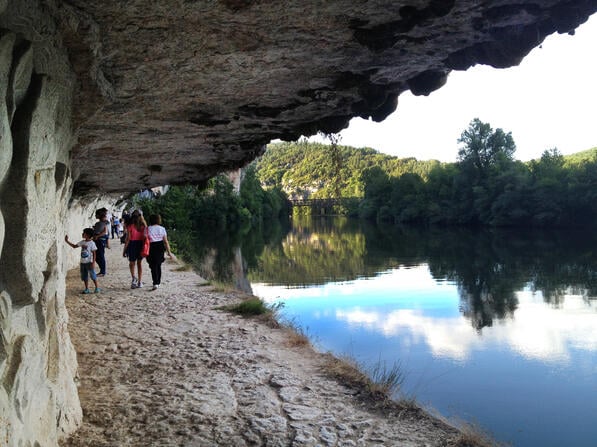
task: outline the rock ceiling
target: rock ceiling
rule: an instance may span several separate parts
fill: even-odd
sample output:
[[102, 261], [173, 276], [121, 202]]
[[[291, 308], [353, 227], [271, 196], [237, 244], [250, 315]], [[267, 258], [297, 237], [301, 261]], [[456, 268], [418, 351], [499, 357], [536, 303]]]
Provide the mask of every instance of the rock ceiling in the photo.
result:
[[271, 139], [291, 140], [320, 131], [335, 132], [345, 127], [352, 116], [381, 120], [396, 109], [399, 94], [410, 89], [415, 95], [425, 95], [442, 86], [451, 70], [464, 70], [477, 63], [500, 67], [514, 66], [549, 34], [571, 32], [597, 9], [597, 0], [539, 0], [529, 1], [485, 0], [304, 0], [300, 1], [262, 0], [126, 0], [49, 0], [43, 3], [45, 32], [55, 36], [51, 46], [65, 51], [73, 85], [73, 170], [75, 177], [75, 196], [92, 191], [126, 193], [163, 184], [197, 183], [220, 171], [240, 167], [257, 156]]

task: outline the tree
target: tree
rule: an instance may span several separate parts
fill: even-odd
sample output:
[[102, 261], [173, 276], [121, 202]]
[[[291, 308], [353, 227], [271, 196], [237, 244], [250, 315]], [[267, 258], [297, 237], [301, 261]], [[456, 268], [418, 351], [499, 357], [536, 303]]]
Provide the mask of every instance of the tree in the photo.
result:
[[341, 150], [338, 144], [341, 140], [341, 136], [339, 134], [318, 132], [320, 136], [328, 140], [330, 144], [325, 151], [329, 157], [329, 165], [330, 169], [327, 175], [329, 179], [324, 189], [326, 190], [325, 195], [334, 198], [341, 198], [342, 182], [342, 168], [343, 163]]
[[391, 208], [397, 222], [410, 222], [423, 221], [425, 218], [425, 212], [428, 205], [425, 196], [425, 184], [423, 180], [418, 174], [406, 173], [399, 177], [392, 179]]
[[568, 183], [567, 179], [568, 173], [564, 168], [564, 158], [555, 147], [554, 149], [544, 151], [540, 159], [529, 162], [529, 167], [532, 180], [532, 193], [531, 197], [532, 201], [533, 223], [542, 226], [548, 225], [561, 224], [566, 215], [566, 208]]
[[457, 182], [459, 201], [457, 205], [463, 223], [480, 224], [491, 224], [492, 218], [492, 207], [504, 190], [504, 173], [510, 171], [514, 166], [513, 155], [516, 147], [511, 133], [506, 133], [501, 129], [493, 130], [490, 125], [475, 118], [470, 123], [468, 128], [461, 135], [458, 142], [464, 144], [459, 150], [459, 166], [460, 170]]
[[458, 153], [460, 162], [472, 164], [480, 175], [487, 174], [490, 167], [502, 161], [512, 161], [516, 147], [511, 132], [506, 134], [503, 130], [499, 128], [494, 131], [488, 123], [484, 123], [476, 117], [470, 123], [468, 129], [463, 132], [458, 140], [458, 142], [463, 144]]
[[392, 187], [390, 178], [386, 172], [379, 167], [375, 166], [362, 171], [361, 180], [364, 185], [364, 199], [361, 203], [359, 214], [362, 218], [369, 219], [377, 219], [379, 210], [390, 203]]

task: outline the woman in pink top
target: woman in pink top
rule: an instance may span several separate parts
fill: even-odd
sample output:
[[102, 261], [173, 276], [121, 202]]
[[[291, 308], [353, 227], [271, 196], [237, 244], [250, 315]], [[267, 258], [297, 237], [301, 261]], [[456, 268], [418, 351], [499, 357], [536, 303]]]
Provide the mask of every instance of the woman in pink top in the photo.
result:
[[152, 290], [158, 289], [161, 283], [161, 265], [164, 261], [164, 253], [166, 252], [171, 260], [173, 256], [171, 252], [165, 228], [161, 224], [161, 215], [155, 214], [149, 217], [148, 235], [150, 242], [149, 256], [147, 258], [151, 271], [153, 285]]
[[[132, 289], [143, 287], [142, 278], [142, 259], [141, 252], [146, 234], [147, 225], [139, 210], [135, 210], [132, 214], [130, 222], [127, 227], [126, 238], [123, 251], [123, 257], [128, 257], [129, 263], [129, 267], [132, 279], [131, 286]], [[138, 276], [135, 278], [135, 263], [137, 266], [137, 270]]]

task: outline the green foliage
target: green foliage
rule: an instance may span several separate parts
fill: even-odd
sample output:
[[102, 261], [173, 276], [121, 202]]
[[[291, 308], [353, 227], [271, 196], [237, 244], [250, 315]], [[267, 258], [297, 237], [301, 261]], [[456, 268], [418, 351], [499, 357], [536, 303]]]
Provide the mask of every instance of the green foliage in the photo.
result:
[[201, 238], [206, 235], [225, 238], [234, 230], [243, 229], [247, 232], [251, 227], [263, 225], [264, 221], [273, 219], [287, 213], [287, 199], [281, 191], [275, 188], [268, 191], [262, 189], [255, 175], [254, 167], [250, 167], [241, 186], [240, 194], [236, 193], [230, 181], [224, 176], [218, 176], [209, 180], [206, 189], [195, 186], [171, 186], [164, 195], [149, 199], [139, 199], [135, 201], [135, 206], [142, 209], [146, 217], [152, 214], [160, 214], [164, 225], [168, 230], [169, 240], [174, 250], [192, 264], [201, 255], [197, 248]]
[[369, 148], [355, 148], [338, 145], [329, 145], [303, 141], [296, 143], [279, 143], [269, 145], [267, 151], [256, 163], [257, 175], [264, 188], [280, 187], [290, 198], [338, 198], [363, 197], [365, 185], [363, 178], [364, 172], [372, 168], [378, 168], [390, 176], [396, 176], [407, 172], [416, 173], [425, 179], [431, 170], [440, 163], [436, 161], [418, 161], [414, 158], [402, 159], [383, 154]]
[[355, 201], [341, 211], [346, 215], [390, 223], [453, 224], [501, 226], [552, 226], [591, 225], [597, 218], [597, 148], [565, 157], [555, 149], [546, 150], [540, 158], [525, 164], [513, 158], [516, 146], [511, 134], [499, 129], [493, 130], [490, 125], [475, 118], [458, 140], [461, 145], [458, 163], [441, 163], [437, 161], [419, 161], [413, 158], [401, 159], [382, 154], [370, 148], [354, 148], [303, 142], [270, 145], [262, 158], [257, 162], [255, 176], [267, 187], [276, 187], [294, 198], [354, 197]]
[[597, 162], [597, 147], [591, 149], [573, 154], [564, 157], [564, 161], [567, 166], [578, 165], [585, 163], [593, 163]]
[[240, 199], [244, 210], [248, 211], [248, 216], [252, 224], [258, 224], [276, 218], [287, 209], [287, 199], [284, 193], [280, 187], [276, 186], [267, 190], [263, 189], [257, 176], [255, 164], [251, 164], [246, 168], [240, 190]]
[[501, 226], [552, 226], [593, 225], [597, 220], [597, 148], [564, 157], [555, 149], [545, 150], [540, 159], [525, 163], [514, 160], [515, 144], [511, 135], [475, 118], [459, 139], [461, 146], [458, 163], [444, 163], [388, 156], [369, 148], [356, 148], [305, 142], [272, 144], [261, 158], [246, 168], [239, 195], [225, 176], [214, 177], [204, 189], [193, 186], [171, 187], [167, 194], [157, 198], [140, 200], [138, 204], [146, 214], [160, 213], [174, 247], [192, 247], [194, 234], [209, 233], [210, 237], [232, 230], [248, 231], [251, 227], [262, 226], [288, 214], [288, 198], [337, 198], [350, 199], [334, 209], [337, 213], [390, 223], [453, 224]]

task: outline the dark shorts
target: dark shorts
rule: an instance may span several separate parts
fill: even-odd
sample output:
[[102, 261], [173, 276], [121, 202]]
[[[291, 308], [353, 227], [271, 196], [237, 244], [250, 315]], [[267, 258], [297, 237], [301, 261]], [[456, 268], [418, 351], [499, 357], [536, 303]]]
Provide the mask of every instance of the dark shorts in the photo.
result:
[[96, 274], [94, 269], [91, 268], [92, 263], [81, 263], [80, 266], [80, 270], [81, 280], [83, 281], [87, 281], [89, 277], [89, 275], [94, 282], [97, 278]]
[[140, 240], [130, 240], [127, 249], [127, 256], [130, 262], [134, 262], [142, 259], [141, 255], [141, 251], [143, 246], [144, 241]]

